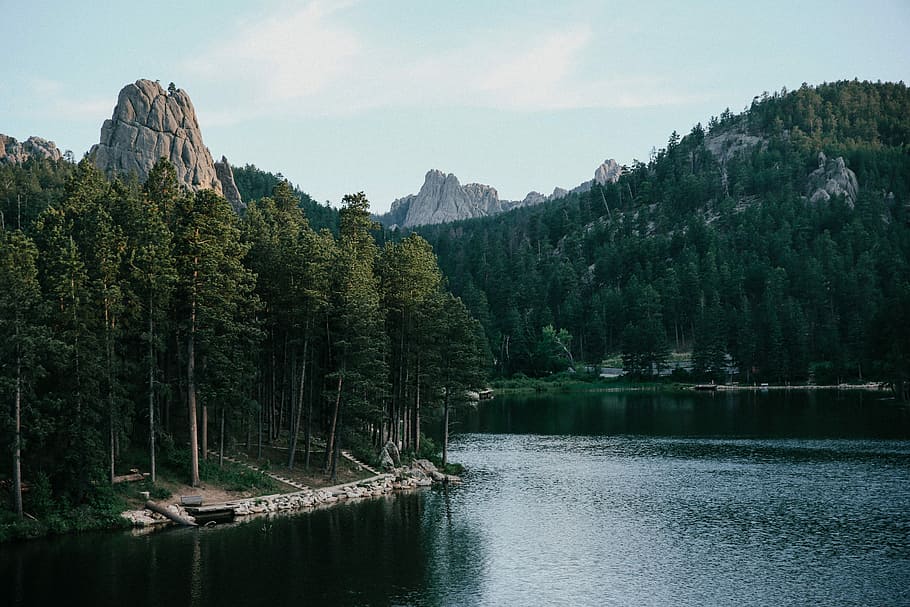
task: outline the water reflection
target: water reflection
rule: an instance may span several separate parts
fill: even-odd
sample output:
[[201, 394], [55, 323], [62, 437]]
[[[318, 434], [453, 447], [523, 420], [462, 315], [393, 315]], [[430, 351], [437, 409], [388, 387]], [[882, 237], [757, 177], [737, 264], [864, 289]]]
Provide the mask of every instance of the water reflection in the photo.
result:
[[200, 529], [179, 529], [138, 537], [128, 534], [93, 534], [2, 546], [0, 550], [0, 580], [16, 605], [82, 604], [191, 605], [627, 605], [910, 604], [910, 447], [907, 408], [859, 394], [751, 394], [674, 396], [602, 394], [524, 399], [500, 399], [463, 413], [451, 456], [469, 467], [464, 485], [366, 500], [303, 514]]
[[883, 401], [881, 392], [815, 391], [732, 392], [665, 394], [643, 392], [629, 393], [590, 393], [501, 397], [481, 406], [462, 409], [458, 420], [459, 428], [464, 432], [515, 434], [577, 435], [713, 436], [910, 438], [910, 409], [894, 401]]

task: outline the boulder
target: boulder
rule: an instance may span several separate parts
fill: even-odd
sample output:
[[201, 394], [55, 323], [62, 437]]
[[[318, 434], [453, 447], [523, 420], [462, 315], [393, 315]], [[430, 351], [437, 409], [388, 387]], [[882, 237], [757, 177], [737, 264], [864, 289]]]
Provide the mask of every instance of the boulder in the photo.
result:
[[399, 451], [397, 447], [392, 441], [388, 441], [384, 446], [380, 454], [380, 467], [384, 470], [391, 470], [400, 466], [401, 464]]
[[855, 173], [846, 166], [843, 157], [828, 159], [822, 151], [818, 153], [818, 168], [807, 176], [806, 196], [812, 203], [821, 204], [828, 202], [832, 197], [843, 196], [850, 207], [854, 206], [857, 198], [859, 187]]
[[426, 459], [418, 459], [413, 462], [413, 468], [414, 468], [428, 475], [438, 471], [437, 467], [433, 463]]

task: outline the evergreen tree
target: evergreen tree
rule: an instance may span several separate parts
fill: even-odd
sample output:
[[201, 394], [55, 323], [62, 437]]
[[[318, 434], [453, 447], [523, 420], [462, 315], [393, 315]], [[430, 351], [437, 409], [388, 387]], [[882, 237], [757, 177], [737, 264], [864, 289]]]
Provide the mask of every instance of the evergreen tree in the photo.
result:
[[23, 433], [23, 412], [29, 408], [30, 398], [34, 396], [33, 382], [44, 374], [41, 362], [48, 341], [41, 314], [42, 306], [36, 266], [38, 252], [33, 242], [19, 230], [10, 232], [0, 231], [0, 332], [6, 337], [0, 344], [0, 390], [4, 396], [4, 402], [12, 402], [10, 409], [12, 413], [13, 494], [13, 507], [18, 517], [23, 517], [22, 482], [22, 453], [25, 440]]

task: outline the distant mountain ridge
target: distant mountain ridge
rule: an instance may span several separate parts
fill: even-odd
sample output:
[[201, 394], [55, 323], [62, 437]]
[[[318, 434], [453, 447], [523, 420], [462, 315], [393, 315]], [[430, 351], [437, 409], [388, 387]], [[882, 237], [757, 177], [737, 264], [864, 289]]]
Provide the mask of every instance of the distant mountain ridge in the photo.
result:
[[390, 212], [376, 217], [384, 226], [409, 228], [415, 226], [436, 224], [495, 215], [517, 208], [535, 205], [571, 194], [589, 191], [596, 184], [615, 183], [624, 170], [614, 159], [607, 159], [595, 170], [593, 179], [586, 181], [570, 190], [556, 187], [549, 196], [532, 190], [520, 202], [500, 199], [497, 190], [489, 185], [470, 183], [462, 185], [454, 174], [447, 174], [434, 168], [427, 172], [422, 186], [418, 193], [399, 198], [392, 202]]

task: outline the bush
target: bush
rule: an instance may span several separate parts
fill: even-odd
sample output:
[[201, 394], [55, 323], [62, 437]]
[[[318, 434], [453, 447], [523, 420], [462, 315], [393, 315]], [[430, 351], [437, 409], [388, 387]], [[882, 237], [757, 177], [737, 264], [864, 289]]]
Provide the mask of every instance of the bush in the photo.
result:
[[432, 439], [428, 436], [421, 434], [421, 440], [420, 449], [418, 455], [418, 459], [427, 459], [431, 461], [435, 459], [439, 459], [441, 452], [441, 447]]
[[222, 485], [227, 491], [266, 490], [273, 490], [277, 488], [274, 481], [260, 472], [227, 463], [224, 467], [219, 467], [217, 460], [199, 460], [200, 479]]
[[40, 517], [50, 513], [55, 507], [52, 493], [52, 489], [49, 477], [44, 472], [38, 472], [34, 477], [29, 491], [24, 495], [25, 499], [25, 510]]

